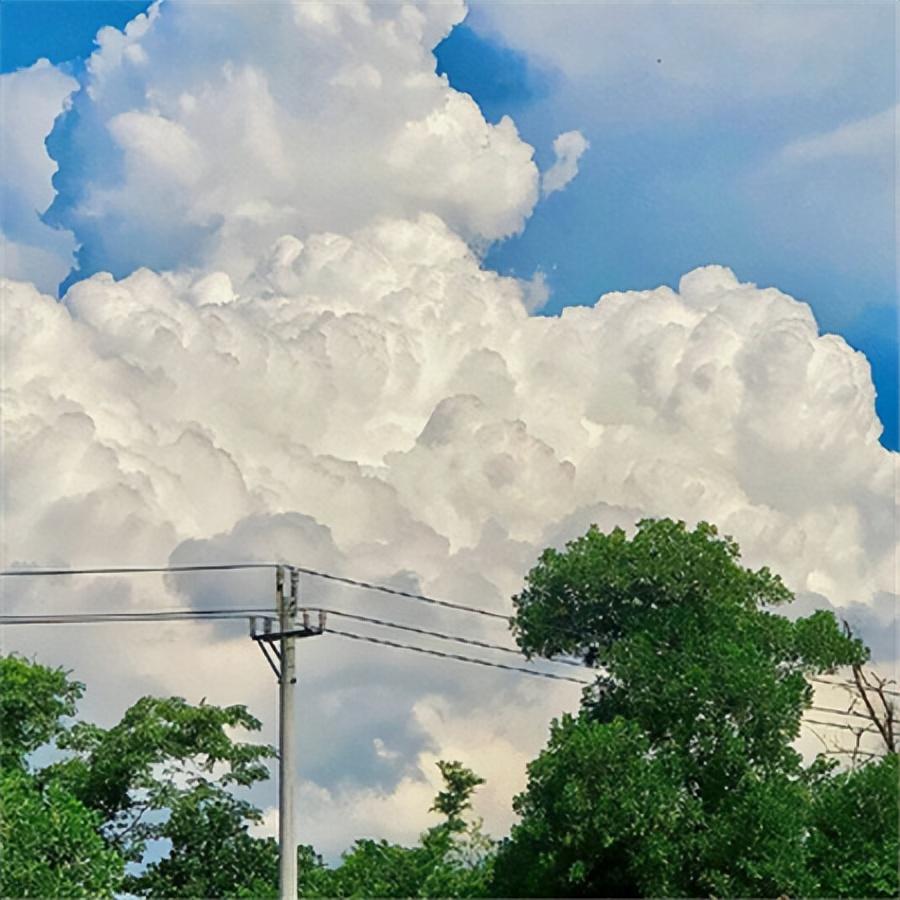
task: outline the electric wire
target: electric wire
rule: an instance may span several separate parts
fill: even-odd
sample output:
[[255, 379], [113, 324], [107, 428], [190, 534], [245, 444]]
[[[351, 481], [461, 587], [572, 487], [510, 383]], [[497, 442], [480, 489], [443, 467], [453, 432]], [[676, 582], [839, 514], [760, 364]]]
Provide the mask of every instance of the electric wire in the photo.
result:
[[[334, 616], [368, 624], [396, 629], [435, 638], [507, 653], [515, 655], [521, 658], [524, 654], [520, 650], [506, 646], [458, 635], [453, 635], [406, 624], [381, 619], [332, 609], [320, 610]], [[546, 658], [538, 661], [560, 664], [583, 669], [591, 668], [575, 660], [563, 658]]]
[[276, 567], [276, 563], [262, 562], [240, 562], [236, 563], [171, 565], [167, 566], [152, 566], [81, 568], [57, 568], [11, 569], [0, 571], [0, 576], [5, 577], [75, 576], [90, 575], [132, 575], [137, 574], [240, 570], [255, 569], [270, 569]]
[[[15, 615], [0, 616], [0, 625], [100, 624], [104, 623], [242, 619], [275, 614], [271, 607], [246, 607], [197, 610], [188, 608], [160, 610], [128, 611], [108, 611], [92, 613]], [[391, 621], [331, 609], [324, 611], [333, 616], [478, 647], [520, 655], [518, 651], [507, 647], [461, 636], [443, 633]], [[812, 706], [811, 711], [869, 720], [869, 716], [862, 713], [828, 707]], [[572, 660], [550, 660], [540, 662], [556, 662], [587, 669]], [[416, 648], [404, 645], [406, 649], [416, 649], [426, 653], [428, 648]], [[490, 661], [482, 660], [478, 663], [489, 665]], [[531, 674], [532, 670], [520, 669]], [[331, 628], [331, 633], [339, 633]], [[459, 658], [453, 655], [449, 658]]]
[[[92, 624], [167, 621], [218, 620], [235, 620], [275, 614], [271, 607], [244, 607], [197, 610], [189, 608], [135, 611], [106, 611], [94, 613], [7, 615], [0, 616], [0, 625], [15, 625]], [[590, 681], [538, 671], [397, 642], [328, 628], [327, 633], [399, 649], [403, 649], [443, 658], [558, 680], [589, 685]], [[334, 610], [325, 610], [328, 614], [338, 617], [488, 649], [518, 654], [514, 649], [457, 635], [450, 635], [400, 623]], [[869, 720], [866, 714], [826, 707], [812, 706], [810, 710], [830, 714]], [[871, 731], [870, 727], [861, 729], [835, 722], [805, 719], [806, 723], [857, 730]], [[548, 662], [561, 662], [568, 665], [580, 666], [576, 662], [569, 660], [541, 660]]]
[[480, 615], [509, 623], [511, 616], [480, 608], [434, 598], [424, 594], [406, 591], [385, 585], [359, 580], [301, 566], [289, 565], [288, 567], [302, 574], [367, 590], [375, 591], [404, 598], [452, 609]]
[[66, 624], [98, 624], [107, 623], [197, 620], [244, 619], [273, 613], [272, 607], [245, 607], [247, 608], [197, 609], [178, 609], [131, 611], [106, 611], [94, 613], [87, 612], [60, 614], [0, 615], [0, 625], [43, 625]]
[[[373, 591], [485, 617], [510, 623], [513, 617], [485, 609], [435, 598], [421, 593], [407, 591], [381, 584], [339, 575], [308, 567], [285, 563], [265, 562], [229, 562], [231, 563], [152, 566], [79, 568], [54, 568], [12, 569], [0, 571], [2, 577], [73, 576], [92, 575], [134, 575], [138, 574], [273, 569], [279, 566], [309, 576], [366, 590]], [[808, 676], [808, 680], [820, 684], [840, 687], [859, 688], [854, 681], [841, 679], [829, 680], [820, 677]], [[900, 697], [900, 690], [895, 690], [866, 685], [861, 689], [874, 692], [879, 691], [887, 696]], [[18, 617], [12, 622], [10, 617], [0, 617], [0, 624], [45, 624], [36, 622], [30, 623]], [[563, 634], [577, 634], [574, 630], [559, 626], [549, 626], [550, 630]], [[581, 666], [575, 660], [556, 659], [551, 661], [568, 665]], [[496, 645], [484, 648], [516, 653], [519, 651]], [[457, 638], [433, 633], [429, 636], [452, 640]], [[267, 609], [251, 611], [260, 613], [271, 611]], [[461, 640], [460, 642], [478, 645], [472, 641]], [[403, 630], [412, 630], [412, 626], [404, 626]], [[383, 624], [373, 620], [372, 624]]]
[[538, 671], [491, 661], [411, 645], [371, 636], [329, 628], [325, 628], [325, 633], [374, 644], [426, 654], [440, 658], [452, 660], [515, 672], [531, 676], [586, 685], [591, 685], [590, 681], [563, 675]]

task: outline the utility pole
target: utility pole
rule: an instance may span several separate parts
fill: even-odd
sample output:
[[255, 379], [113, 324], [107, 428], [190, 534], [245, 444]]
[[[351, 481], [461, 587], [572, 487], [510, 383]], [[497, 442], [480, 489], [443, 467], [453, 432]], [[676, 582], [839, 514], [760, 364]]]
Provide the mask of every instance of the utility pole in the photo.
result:
[[[299, 573], [294, 567], [277, 565], [275, 586], [278, 632], [272, 632], [272, 618], [263, 618], [263, 633], [257, 632], [256, 619], [251, 619], [251, 638], [256, 641], [277, 678], [279, 687], [279, 900], [297, 900], [297, 842], [295, 828], [295, 815], [296, 731], [295, 727], [296, 661], [296, 639], [320, 635], [324, 631], [325, 615], [319, 610], [319, 626], [310, 626], [308, 610], [304, 610], [302, 626], [297, 621], [299, 605]], [[289, 594], [285, 596], [285, 568], [289, 574]]]
[[276, 597], [281, 635], [280, 640], [281, 661], [279, 685], [279, 862], [279, 888], [281, 900], [297, 900], [297, 876], [296, 841], [294, 828], [295, 730], [294, 724], [296, 675], [295, 636], [289, 633], [295, 628], [298, 602], [298, 572], [290, 569], [290, 597], [284, 598], [284, 569], [280, 565], [276, 570]]

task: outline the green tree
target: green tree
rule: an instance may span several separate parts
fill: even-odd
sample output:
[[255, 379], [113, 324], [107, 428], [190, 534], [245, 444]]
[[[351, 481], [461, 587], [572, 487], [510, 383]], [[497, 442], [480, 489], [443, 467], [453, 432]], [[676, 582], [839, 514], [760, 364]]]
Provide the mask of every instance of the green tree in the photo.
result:
[[417, 845], [410, 847], [369, 839], [358, 840], [344, 855], [340, 865], [332, 869], [311, 865], [301, 880], [301, 895], [308, 897], [475, 897], [486, 896], [490, 880], [493, 844], [481, 831], [480, 821], [467, 822], [463, 814], [470, 808], [472, 794], [484, 781], [459, 762], [439, 761], [438, 766], [444, 780], [444, 788], [437, 796], [431, 809], [444, 814], [444, 821], [425, 832]]
[[54, 741], [67, 733], [67, 718], [74, 715], [84, 686], [69, 679], [62, 669], [42, 666], [14, 656], [0, 657], [0, 895], [7, 897], [70, 897], [110, 895], [119, 887], [124, 871], [124, 858], [100, 836], [102, 817], [57, 780], [31, 765], [31, 754], [45, 746], [52, 752]]
[[117, 724], [108, 730], [89, 723], [77, 723], [57, 739], [58, 746], [69, 752], [67, 758], [47, 770], [76, 796], [103, 816], [103, 836], [132, 863], [141, 860], [147, 841], [163, 837], [165, 816], [199, 788], [216, 785], [224, 789], [247, 787], [268, 777], [267, 760], [275, 755], [273, 747], [234, 740], [229, 732], [236, 728], [257, 732], [261, 723], [241, 705], [221, 707], [206, 704], [192, 705], [177, 697], [163, 698], [143, 697], [130, 707]]
[[843, 633], [832, 615], [823, 611], [792, 622], [772, 609], [793, 599], [781, 580], [767, 569], [751, 570], [741, 565], [738, 546], [705, 523], [692, 530], [671, 520], [644, 520], [631, 539], [619, 528], [606, 535], [595, 527], [561, 551], [545, 550], [517, 598], [513, 632], [528, 655], [577, 655], [598, 669], [596, 681], [584, 694], [581, 714], [555, 723], [548, 747], [530, 767], [528, 787], [515, 804], [522, 818], [497, 858], [496, 889], [502, 893], [567, 896], [728, 895], [776, 896], [785, 893], [807, 893], [814, 888], [807, 863], [806, 818], [813, 776], [791, 745], [799, 733], [801, 715], [813, 697], [806, 676], [865, 660], [866, 648]]
[[21, 768], [0, 767], [0, 897], [66, 897], [111, 896], [121, 883], [124, 867], [122, 857], [105, 842], [99, 833], [100, 817], [56, 782], [43, 783]]
[[[234, 740], [232, 729], [258, 730], [261, 724], [242, 706], [191, 705], [181, 698], [142, 698], [110, 729], [71, 720], [85, 688], [62, 671], [13, 656], [0, 657], [0, 778], [3, 787], [0, 828], [0, 892], [4, 896], [67, 896], [110, 895], [124, 887], [135, 894], [151, 896], [263, 896], [274, 892], [277, 882], [277, 854], [273, 840], [251, 837], [248, 826], [259, 818], [259, 810], [232, 793], [269, 776], [265, 762], [275, 754], [272, 747]], [[125, 863], [141, 863], [149, 840], [170, 840], [172, 848], [167, 858], [149, 865], [142, 875], [124, 878]], [[56, 760], [40, 768], [33, 765], [37, 751]]]
[[817, 893], [826, 897], [897, 897], [900, 893], [898, 881], [898, 861], [900, 857], [900, 809], [898, 805], [898, 781], [900, 777], [897, 753], [891, 753], [877, 761], [821, 779], [814, 792], [809, 844], [810, 866], [817, 883]]
[[245, 897], [264, 898], [277, 896], [279, 855], [277, 842], [271, 838], [259, 838], [249, 834], [249, 824], [262, 820], [259, 811], [248, 802], [237, 799], [219, 785], [202, 781], [173, 800], [167, 819], [155, 830], [155, 837], [171, 841], [171, 849], [165, 857], [148, 865], [141, 874], [126, 878], [125, 886], [128, 893], [151, 898], [186, 897]]

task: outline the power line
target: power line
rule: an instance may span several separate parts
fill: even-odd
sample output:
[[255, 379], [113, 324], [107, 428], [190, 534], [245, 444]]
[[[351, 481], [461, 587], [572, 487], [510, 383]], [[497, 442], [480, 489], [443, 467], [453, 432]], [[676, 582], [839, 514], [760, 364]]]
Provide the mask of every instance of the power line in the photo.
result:
[[385, 639], [362, 635], [356, 633], [327, 628], [325, 633], [365, 642], [422, 653], [436, 657], [511, 671], [531, 676], [575, 683], [585, 685], [591, 685], [591, 681], [556, 674], [543, 672], [480, 659], [392, 641]]
[[[453, 635], [396, 622], [330, 609], [322, 610], [331, 615], [356, 621], [391, 628], [408, 632], [487, 649], [509, 653], [520, 657], [524, 656], [520, 650], [497, 644], [457, 635]], [[561, 659], [547, 658], [540, 661], [565, 665], [583, 669], [591, 668], [575, 660], [560, 658]]]
[[85, 612], [66, 614], [0, 615], [0, 625], [43, 625], [66, 624], [100, 624], [104, 623], [170, 621], [213, 619], [243, 619], [256, 615], [273, 614], [271, 607], [249, 607], [200, 610], [196, 609], [178, 609], [135, 611], [108, 611], [93, 613]]
[[[233, 562], [214, 564], [193, 564], [162, 566], [130, 567], [10, 569], [0, 572], [3, 577], [69, 576], [92, 575], [132, 575], [136, 574], [273, 569], [282, 564], [285, 568], [313, 577], [362, 589], [373, 591], [498, 620], [510, 624], [513, 617], [481, 608], [440, 599], [416, 592], [411, 592], [381, 584], [353, 578], [303, 566], [270, 562]], [[504, 652], [519, 653], [514, 649], [459, 638], [434, 632], [428, 635], [442, 639], [453, 640]], [[825, 685], [854, 688], [858, 687], [852, 680], [830, 680], [808, 675], [809, 681]], [[547, 625], [547, 629], [562, 634], [578, 636], [578, 632], [563, 626]], [[881, 692], [888, 696], [900, 697], [900, 691], [882, 688]], [[577, 661], [557, 659], [549, 661], [582, 667]], [[373, 620], [371, 624], [381, 624], [387, 627], [401, 627], [396, 624]], [[413, 626], [402, 626], [402, 630], [414, 631]], [[875, 686], [864, 686], [864, 690], [876, 691]], [[269, 610], [255, 610], [263, 613]]]
[[275, 568], [276, 563], [260, 562], [242, 562], [244, 563], [199, 564], [147, 567], [68, 568], [11, 569], [0, 572], [0, 576], [5, 577], [73, 576], [92, 575], [127, 575], [157, 573], [195, 572], [206, 571], [222, 571]]
[[[106, 611], [94, 613], [15, 615], [0, 615], [0, 625], [40, 625], [140, 623], [161, 621], [232, 620], [273, 613], [271, 607], [246, 607], [197, 610], [189, 608], [136, 611]], [[537, 676], [583, 684], [592, 684], [587, 681], [464, 656], [328, 628], [329, 633], [345, 637], [445, 658]], [[518, 654], [514, 649], [457, 635], [450, 635], [400, 623], [333, 610], [324, 610], [331, 615], [352, 620], [492, 650]], [[858, 712], [811, 705], [811, 710], [830, 714], [869, 720], [869, 716]], [[807, 723], [856, 730], [851, 726], [834, 722], [805, 719]], [[549, 660], [545, 662], [555, 662], [582, 668], [579, 663], [571, 660]]]
[[406, 591], [375, 583], [355, 579], [300, 566], [287, 566], [306, 575], [363, 589], [370, 590], [414, 600], [443, 607], [480, 615], [504, 621], [508, 624], [511, 617], [506, 615], [481, 608], [456, 603], [431, 597], [423, 594]]
[[[63, 568], [10, 569], [0, 572], [3, 577], [75, 576], [90, 575], [132, 575], [136, 574], [239, 570], [246, 569], [274, 569], [280, 564], [268, 562], [233, 563], [135, 567]], [[284, 568], [310, 576], [367, 590], [374, 591], [504, 621], [509, 624], [510, 616], [477, 607], [461, 604], [395, 588], [385, 585], [356, 579], [302, 566], [285, 563]]]

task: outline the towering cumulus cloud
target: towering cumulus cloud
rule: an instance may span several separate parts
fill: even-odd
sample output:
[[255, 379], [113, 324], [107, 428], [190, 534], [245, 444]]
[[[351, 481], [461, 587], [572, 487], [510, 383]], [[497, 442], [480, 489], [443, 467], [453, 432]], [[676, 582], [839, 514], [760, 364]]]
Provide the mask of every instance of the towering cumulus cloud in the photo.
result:
[[[24, 282], [4, 283], [5, 562], [125, 565], [167, 560], [283, 559], [407, 586], [502, 612], [541, 548], [581, 533], [590, 523], [630, 526], [642, 515], [711, 519], [739, 540], [750, 563], [772, 565], [809, 604], [841, 608], [874, 634], [892, 596], [894, 457], [879, 445], [869, 364], [840, 338], [820, 334], [808, 307], [776, 290], [741, 283], [729, 269], [711, 265], [685, 275], [678, 288], [614, 294], [555, 318], [529, 316], [530, 287], [481, 268], [479, 243], [517, 229], [536, 201], [538, 173], [510, 121], [489, 127], [474, 104], [434, 76], [428, 50], [461, 14], [456, 8], [305, 4], [163, 6], [122, 34], [106, 33], [83, 88], [50, 143], [62, 167], [54, 215], [75, 230], [86, 269], [112, 268], [74, 284], [61, 302]], [[324, 638], [304, 642], [303, 836], [331, 853], [363, 833], [409, 838], [423, 825], [433, 759], [462, 758], [489, 779], [481, 811], [496, 829], [552, 714], [577, 702], [578, 689]], [[152, 634], [121, 628], [111, 642], [99, 630], [83, 631], [80, 645], [44, 631], [25, 644], [77, 669], [110, 708], [148, 690], [171, 690], [272, 709], [267, 672], [239, 631], [173, 626]], [[134, 606], [268, 599], [269, 585], [252, 577], [96, 582], [55, 588], [21, 585], [6, 592], [8, 609]], [[306, 600], [504, 639], [499, 626], [305, 582]], [[96, 152], [80, 177], [75, 162], [87, 146]]]
[[121, 275], [142, 264], [160, 267], [216, 265], [244, 275], [254, 256], [281, 234], [358, 227], [377, 215], [408, 216], [429, 210], [470, 239], [492, 240], [519, 231], [537, 199], [538, 177], [530, 146], [521, 141], [510, 118], [490, 126], [470, 96], [455, 91], [436, 73], [431, 49], [465, 13], [461, 2], [417, 5], [313, 2], [244, 4], [173, 3], [154, 8], [131, 24], [124, 35], [110, 28], [100, 32], [100, 48], [89, 62], [89, 81], [50, 143], [60, 164], [60, 193], [51, 211], [51, 220], [73, 231], [81, 244], [80, 264], [83, 271], [109, 270]]

